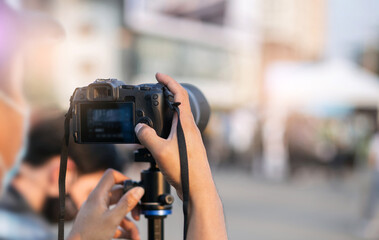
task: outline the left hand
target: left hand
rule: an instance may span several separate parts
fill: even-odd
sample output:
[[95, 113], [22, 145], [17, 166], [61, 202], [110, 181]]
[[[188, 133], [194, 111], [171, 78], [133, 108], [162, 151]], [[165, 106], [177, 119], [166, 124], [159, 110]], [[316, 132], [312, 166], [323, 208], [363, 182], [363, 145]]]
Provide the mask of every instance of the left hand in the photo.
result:
[[[78, 214], [71, 232], [69, 235], [68, 239], [72, 240], [87, 239], [99, 239], [126, 238], [136, 240], [140, 239], [138, 230], [135, 224], [130, 220], [125, 215], [132, 210], [132, 215], [134, 219], [139, 220], [139, 217], [137, 205], [144, 193], [144, 189], [140, 187], [133, 188], [123, 195], [122, 190], [122, 186], [117, 184], [126, 180], [129, 178], [114, 170], [108, 169], [104, 174], [102, 178], [96, 187], [91, 193], [86, 201], [81, 208]], [[108, 209], [111, 204], [116, 204], [114, 208]]]

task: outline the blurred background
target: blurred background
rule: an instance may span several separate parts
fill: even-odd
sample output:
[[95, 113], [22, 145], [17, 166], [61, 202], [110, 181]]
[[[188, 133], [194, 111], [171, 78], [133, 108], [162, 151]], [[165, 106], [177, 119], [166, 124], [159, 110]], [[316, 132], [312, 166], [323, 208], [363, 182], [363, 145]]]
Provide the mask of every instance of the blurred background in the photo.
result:
[[[379, 216], [375, 211], [379, 196], [379, 137], [378, 133], [379, 71], [379, 2], [374, 0], [191, 0], [114, 0], [110, 1], [88, 0], [49, 1], [45, 0], [7, 1], [14, 9], [42, 12], [53, 17], [63, 26], [65, 36], [64, 40], [32, 45], [25, 53], [24, 93], [33, 113], [38, 117], [51, 111], [68, 109], [69, 99], [75, 88], [85, 86], [99, 78], [117, 78], [128, 84], [154, 83], [155, 72], [166, 73], [180, 82], [192, 83], [204, 92], [212, 107], [212, 116], [203, 136], [216, 184], [224, 204], [229, 239], [379, 239]], [[181, 205], [178, 199], [174, 205], [174, 214], [166, 219], [166, 239], [181, 239], [182, 221]], [[133, 163], [128, 146], [117, 146], [125, 161], [127, 174], [137, 179], [143, 165]], [[146, 224], [144, 218], [139, 225], [143, 240], [146, 237]]]

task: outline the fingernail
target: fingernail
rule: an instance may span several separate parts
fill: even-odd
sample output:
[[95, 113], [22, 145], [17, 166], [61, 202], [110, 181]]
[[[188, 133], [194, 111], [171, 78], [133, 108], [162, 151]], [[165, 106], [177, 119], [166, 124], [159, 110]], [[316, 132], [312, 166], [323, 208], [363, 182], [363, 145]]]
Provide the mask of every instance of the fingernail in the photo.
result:
[[136, 187], [131, 190], [133, 190], [131, 194], [136, 198], [139, 199], [143, 196], [145, 191], [144, 190], [142, 187]]
[[142, 123], [138, 123], [135, 127], [135, 133], [137, 134], [139, 131], [143, 126], [143, 124]]

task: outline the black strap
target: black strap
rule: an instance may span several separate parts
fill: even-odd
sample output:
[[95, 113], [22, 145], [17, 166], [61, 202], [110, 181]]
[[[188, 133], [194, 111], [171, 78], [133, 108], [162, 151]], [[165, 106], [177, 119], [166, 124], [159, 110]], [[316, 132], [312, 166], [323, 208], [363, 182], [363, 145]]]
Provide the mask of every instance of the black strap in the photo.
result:
[[183, 198], [183, 203], [184, 225], [184, 231], [183, 236], [184, 240], [186, 240], [187, 236], [188, 228], [188, 218], [189, 196], [189, 175], [188, 158], [185, 137], [180, 118], [180, 110], [179, 108], [180, 102], [174, 102], [174, 97], [167, 87], [163, 87], [166, 102], [171, 109], [176, 112], [178, 116], [177, 133], [177, 139], [179, 152], [180, 162], [181, 179]]
[[184, 225], [184, 240], [185, 240], [187, 236], [188, 226], [188, 216], [189, 194], [189, 177], [188, 160], [186, 144], [185, 136], [182, 127], [180, 119], [180, 111], [179, 107], [178, 107], [181, 103], [177, 102], [172, 104], [172, 106], [175, 110], [176, 111], [178, 116], [177, 133], [177, 138], [179, 151], [180, 161], [181, 178], [183, 198], [183, 203]]
[[59, 211], [58, 234], [58, 240], [63, 240], [64, 238], [64, 230], [65, 208], [65, 196], [66, 198], [65, 183], [67, 166], [68, 150], [70, 131], [70, 120], [72, 116], [72, 105], [70, 101], [70, 107], [66, 115], [65, 114], [64, 131], [64, 135], [62, 143], [61, 159], [60, 163], [59, 180], [59, 204], [60, 208]]

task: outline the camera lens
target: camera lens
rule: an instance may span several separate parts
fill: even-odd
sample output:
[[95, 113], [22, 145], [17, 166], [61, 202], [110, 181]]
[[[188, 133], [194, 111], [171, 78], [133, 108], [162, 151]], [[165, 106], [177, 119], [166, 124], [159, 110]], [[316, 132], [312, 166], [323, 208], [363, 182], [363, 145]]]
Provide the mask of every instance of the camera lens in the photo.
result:
[[190, 104], [192, 113], [194, 117], [195, 122], [201, 132], [204, 130], [207, 125], [210, 115], [210, 106], [202, 92], [197, 88], [194, 86], [190, 84], [184, 83], [186, 84], [181, 84], [187, 91], [189, 96]]

